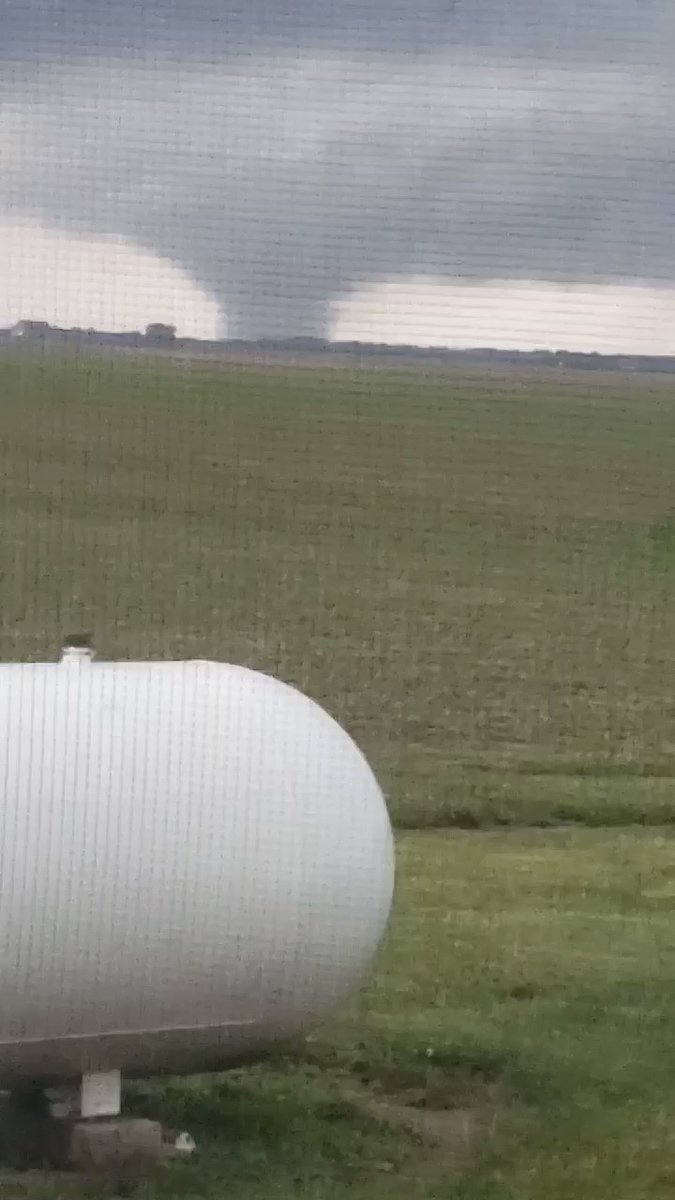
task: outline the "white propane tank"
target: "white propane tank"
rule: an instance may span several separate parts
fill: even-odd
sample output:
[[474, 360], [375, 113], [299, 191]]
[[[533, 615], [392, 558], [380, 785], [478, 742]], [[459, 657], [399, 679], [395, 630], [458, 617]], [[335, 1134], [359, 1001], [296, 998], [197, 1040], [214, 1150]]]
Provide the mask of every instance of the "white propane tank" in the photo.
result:
[[0, 1085], [68, 1079], [98, 1071], [137, 1074], [218, 1070], [250, 1058], [319, 1020], [354, 989], [376, 952], [390, 912], [394, 873], [393, 839], [383, 796], [365, 758], [344, 730], [317, 704], [277, 679], [237, 666], [204, 661], [97, 662], [87, 649], [71, 648], [58, 663], [0, 664]]

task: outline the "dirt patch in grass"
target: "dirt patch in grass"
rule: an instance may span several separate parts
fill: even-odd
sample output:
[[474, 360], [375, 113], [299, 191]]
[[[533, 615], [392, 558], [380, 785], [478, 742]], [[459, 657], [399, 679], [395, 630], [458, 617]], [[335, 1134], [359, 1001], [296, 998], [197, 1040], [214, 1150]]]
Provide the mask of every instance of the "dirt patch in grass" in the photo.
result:
[[445, 1164], [461, 1169], [466, 1167], [494, 1141], [500, 1112], [500, 1092], [496, 1086], [487, 1085], [482, 1097], [472, 1097], [471, 1102], [445, 1108], [435, 1108], [394, 1099], [379, 1098], [362, 1100], [359, 1106], [366, 1115], [385, 1125], [409, 1131], [422, 1143], [439, 1153]]

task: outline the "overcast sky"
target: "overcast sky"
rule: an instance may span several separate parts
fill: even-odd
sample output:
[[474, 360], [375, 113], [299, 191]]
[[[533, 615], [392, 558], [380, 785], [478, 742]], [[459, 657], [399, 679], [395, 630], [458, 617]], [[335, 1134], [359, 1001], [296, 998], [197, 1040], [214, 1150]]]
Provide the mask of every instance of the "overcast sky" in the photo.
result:
[[461, 279], [605, 285], [605, 298], [623, 284], [645, 284], [632, 297], [675, 286], [675, 6], [671, 0], [416, 0], [235, 0], [0, 0], [0, 220], [95, 238], [122, 238], [173, 263], [219, 303], [231, 334], [325, 333], [347, 300], [415, 279], [454, 287]]

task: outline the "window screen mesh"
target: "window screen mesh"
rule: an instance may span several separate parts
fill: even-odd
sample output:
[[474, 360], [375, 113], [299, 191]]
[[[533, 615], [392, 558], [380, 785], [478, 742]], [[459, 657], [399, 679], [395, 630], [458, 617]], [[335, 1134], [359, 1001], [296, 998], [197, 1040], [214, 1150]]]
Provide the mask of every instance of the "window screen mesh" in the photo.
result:
[[[477, 1043], [518, 1040], [497, 965], [479, 997], [478, 978], [506, 953], [526, 996], [547, 941], [548, 903], [572, 904], [625, 853], [630, 879], [659, 872], [631, 828], [672, 822], [675, 531], [674, 456], [675, 171], [673, 153], [675, 9], [656, 0], [422, 0], [418, 3], [194, 0], [29, 0], [0, 6], [0, 1084], [119, 1066], [132, 1073], [225, 1066], [340, 1009], [339, 1058], [360, 1043], [425, 1055], [425, 1012], [444, 1011], [448, 1044], [463, 1044], [469, 1012], [488, 1012]], [[629, 1008], [660, 954], [672, 984], [670, 944], [632, 970], [623, 927], [613, 923], [621, 984], [582, 981], [564, 953], [597, 956], [593, 920], [619, 921], [616, 895], [559, 939], [557, 1003]], [[376, 974], [368, 975], [388, 915], [391, 843], [385, 805], [397, 836], [402, 894]], [[536, 937], [523, 918], [481, 943], [522, 885], [522, 911], [545, 921]], [[91, 634], [94, 661], [58, 663], [71, 634]], [[551, 853], [551, 893], [529, 875]], [[564, 835], [575, 886], [555, 855]], [[438, 963], [422, 983], [424, 953]]]

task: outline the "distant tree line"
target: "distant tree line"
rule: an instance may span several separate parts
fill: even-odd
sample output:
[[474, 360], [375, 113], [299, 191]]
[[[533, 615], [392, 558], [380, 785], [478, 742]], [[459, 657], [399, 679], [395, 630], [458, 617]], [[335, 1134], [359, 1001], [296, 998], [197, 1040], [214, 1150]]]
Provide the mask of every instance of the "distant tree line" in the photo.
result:
[[425, 364], [430, 366], [459, 365], [480, 365], [582, 370], [675, 373], [675, 356], [663, 356], [587, 353], [559, 350], [514, 351], [484, 347], [457, 350], [409, 345], [394, 345], [357, 342], [335, 342], [313, 337], [298, 337], [287, 339], [263, 339], [253, 342], [238, 340], [205, 340], [178, 337], [174, 326], [157, 323], [149, 324], [143, 332], [108, 332], [91, 329], [61, 329], [43, 321], [23, 320], [11, 329], [0, 331], [0, 345], [50, 346], [55, 345], [182, 351], [195, 354], [226, 355], [236, 352], [253, 355], [264, 353], [321, 356], [345, 356], [356, 359], [387, 360]]

